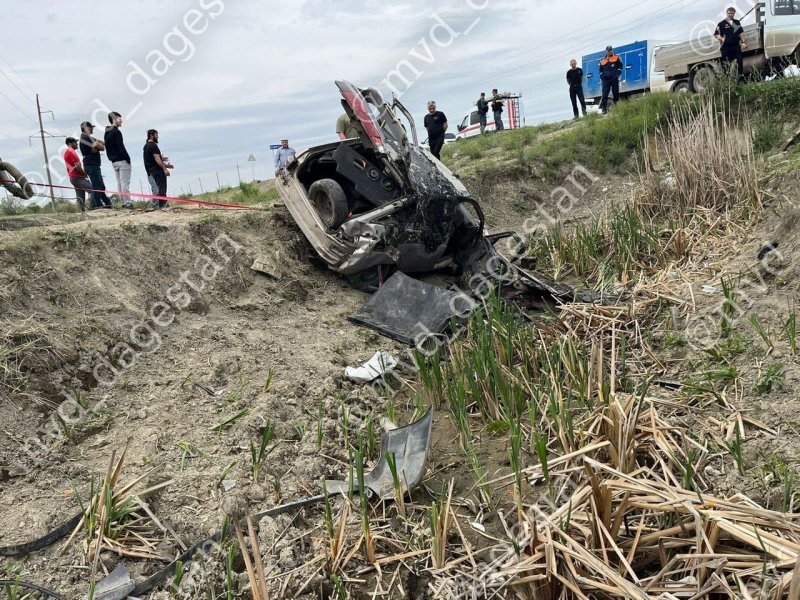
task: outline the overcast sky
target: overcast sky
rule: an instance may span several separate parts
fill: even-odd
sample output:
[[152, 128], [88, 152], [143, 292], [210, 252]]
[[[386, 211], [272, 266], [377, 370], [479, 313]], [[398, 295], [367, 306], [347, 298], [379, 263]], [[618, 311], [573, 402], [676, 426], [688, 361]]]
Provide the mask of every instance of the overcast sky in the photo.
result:
[[[420, 122], [428, 99], [435, 99], [448, 117], [453, 132], [480, 92], [495, 88], [523, 93], [527, 125], [572, 117], [564, 76], [570, 58], [637, 40], [685, 40], [721, 18], [726, 2], [715, 0], [491, 0], [381, 0], [299, 0], [280, 2], [269, 0], [32, 0], [24, 2], [3, 1], [4, 38], [0, 66], [0, 156], [28, 172], [44, 173], [40, 141], [27, 138], [38, 130], [34, 93], [39, 92], [44, 108], [55, 112], [55, 120], [45, 115], [45, 129], [57, 136], [47, 143], [56, 182], [66, 181], [61, 155], [65, 135], [77, 135], [79, 122], [92, 118], [101, 135], [110, 109], [128, 116], [122, 130], [133, 161], [132, 191], [139, 191], [140, 179], [147, 186], [140, 155], [147, 128], [159, 129], [161, 150], [176, 166], [170, 181], [170, 193], [216, 189], [218, 172], [222, 184], [237, 184], [237, 162], [243, 180], [270, 177], [273, 171], [269, 145], [286, 136], [297, 150], [336, 139], [333, 125], [342, 108], [334, 79], [346, 79], [362, 87], [375, 86], [388, 95], [395, 90]], [[110, 163], [103, 161], [106, 184], [112, 190], [115, 184]], [[746, 12], [752, 5], [751, 0], [732, 2]], [[400, 65], [406, 80], [388, 75]]]

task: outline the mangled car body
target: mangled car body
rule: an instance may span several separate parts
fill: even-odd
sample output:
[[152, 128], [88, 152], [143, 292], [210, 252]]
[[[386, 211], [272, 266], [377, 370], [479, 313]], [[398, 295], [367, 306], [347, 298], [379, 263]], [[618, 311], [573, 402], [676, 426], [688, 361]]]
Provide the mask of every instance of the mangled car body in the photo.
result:
[[[385, 266], [409, 273], [430, 271], [456, 264], [460, 251], [483, 238], [483, 216], [464, 186], [444, 165], [418, 146], [413, 118], [397, 100], [390, 106], [374, 88], [360, 89], [347, 82], [336, 81], [343, 98], [342, 104], [360, 137], [311, 148], [298, 155], [278, 178], [278, 188], [290, 213], [319, 256], [334, 270], [345, 275], [361, 273]], [[410, 123], [412, 140], [394, 111], [399, 110]]]

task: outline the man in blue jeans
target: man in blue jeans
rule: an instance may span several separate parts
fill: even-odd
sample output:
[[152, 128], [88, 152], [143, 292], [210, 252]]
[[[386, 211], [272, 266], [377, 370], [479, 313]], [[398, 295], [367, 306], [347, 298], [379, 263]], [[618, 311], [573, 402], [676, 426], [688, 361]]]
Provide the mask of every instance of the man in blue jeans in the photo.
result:
[[105, 144], [95, 139], [92, 135], [94, 127], [89, 121], [81, 123], [80, 151], [83, 157], [83, 168], [85, 172], [89, 177], [93, 188], [91, 207], [92, 209], [103, 208], [112, 208], [112, 204], [105, 192], [106, 187], [103, 180], [101, 168], [101, 152], [105, 150]]

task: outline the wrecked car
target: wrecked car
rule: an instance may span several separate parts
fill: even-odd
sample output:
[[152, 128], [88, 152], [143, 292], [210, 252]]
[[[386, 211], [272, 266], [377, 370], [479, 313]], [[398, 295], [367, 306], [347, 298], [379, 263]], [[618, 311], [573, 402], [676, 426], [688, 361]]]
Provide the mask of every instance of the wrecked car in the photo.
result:
[[[345, 81], [336, 81], [343, 98], [342, 105], [360, 137], [310, 148], [297, 156], [278, 177], [278, 188], [288, 210], [316, 252], [330, 268], [343, 275], [374, 274], [382, 280], [394, 269], [409, 273], [426, 272], [457, 265], [463, 249], [480, 242], [483, 236], [483, 215], [461, 182], [440, 162], [419, 146], [413, 118], [397, 99], [388, 104], [376, 89], [361, 89]], [[399, 118], [401, 113], [409, 123], [411, 137]]]

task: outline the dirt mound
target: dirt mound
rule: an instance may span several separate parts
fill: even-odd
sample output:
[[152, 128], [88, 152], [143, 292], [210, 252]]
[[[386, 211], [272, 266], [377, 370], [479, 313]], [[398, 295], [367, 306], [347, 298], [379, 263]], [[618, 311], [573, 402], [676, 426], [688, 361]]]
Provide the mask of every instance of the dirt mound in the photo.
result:
[[[285, 213], [254, 212], [219, 215], [186, 209], [121, 217], [100, 227], [85, 223], [36, 229], [6, 235], [0, 242], [0, 309], [4, 333], [0, 337], [0, 547], [40, 537], [79, 510], [76, 494], [85, 500], [105, 469], [111, 452], [133, 439], [125, 475], [131, 479], [149, 473], [150, 481], [176, 480], [149, 501], [154, 514], [188, 544], [221, 528], [222, 479], [233, 494], [244, 490], [254, 502], [271, 504], [308, 495], [322, 477], [344, 478], [349, 458], [342, 449], [339, 421], [344, 410], [358, 428], [377, 402], [366, 388], [355, 388], [342, 380], [343, 366], [365, 360], [378, 348], [398, 353], [394, 344], [348, 326], [345, 320], [366, 298], [333, 274], [308, 262], [306, 242]], [[63, 568], [86, 560], [77, 543], [58, 557], [59, 544], [24, 559], [0, 559], [0, 579], [21, 563], [26, 578], [74, 597], [86, 593], [85, 573]], [[248, 447], [268, 419], [277, 424], [278, 443], [257, 482], [253, 482]], [[276, 551], [281, 570], [295, 567], [312, 548], [286, 543], [286, 527], [281, 527]], [[256, 273], [249, 268], [257, 256], [267, 256], [284, 267], [280, 280]], [[154, 562], [125, 560], [137, 580], [156, 569]], [[177, 544], [172, 535], [165, 534], [159, 549], [171, 556]], [[110, 570], [117, 560], [104, 557], [104, 567]], [[316, 444], [318, 423], [322, 433], [321, 448]]]

